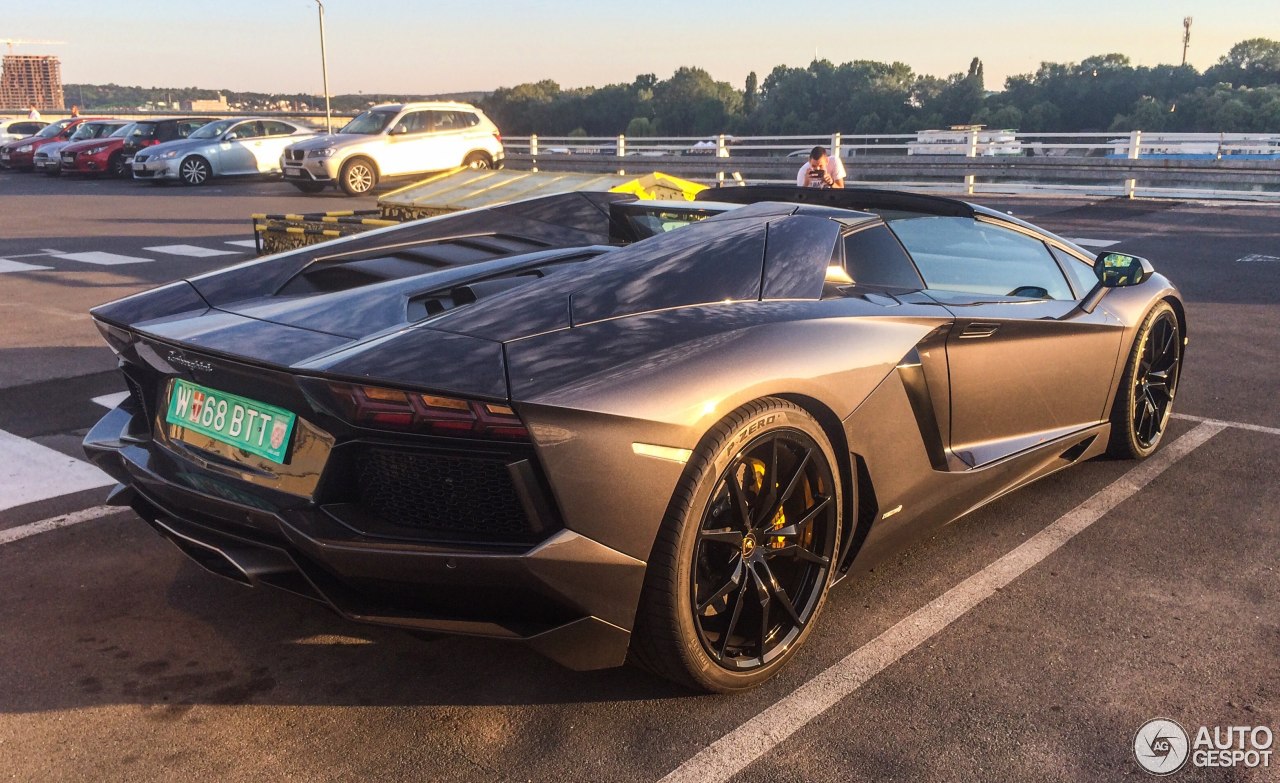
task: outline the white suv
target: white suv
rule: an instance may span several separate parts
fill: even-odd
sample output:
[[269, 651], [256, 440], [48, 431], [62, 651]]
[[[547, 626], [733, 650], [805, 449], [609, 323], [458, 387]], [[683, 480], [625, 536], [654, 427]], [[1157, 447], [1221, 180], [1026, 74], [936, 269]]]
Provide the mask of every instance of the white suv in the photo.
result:
[[500, 131], [480, 110], [468, 104], [449, 102], [416, 103], [376, 105], [354, 118], [335, 134], [311, 138], [287, 147], [280, 162], [284, 178], [304, 192], [319, 192], [332, 181], [350, 195], [363, 195], [372, 190], [380, 179], [445, 170], [460, 166], [475, 168], [500, 168], [504, 157]]

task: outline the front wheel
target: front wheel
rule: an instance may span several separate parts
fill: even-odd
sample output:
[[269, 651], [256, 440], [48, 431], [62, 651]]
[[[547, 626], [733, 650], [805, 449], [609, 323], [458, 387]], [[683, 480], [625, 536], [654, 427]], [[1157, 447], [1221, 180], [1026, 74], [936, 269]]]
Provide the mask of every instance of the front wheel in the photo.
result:
[[108, 161], [106, 170], [108, 175], [114, 178], [125, 178], [129, 173], [124, 164], [123, 154], [118, 153], [111, 156]]
[[1112, 431], [1107, 452], [1114, 457], [1125, 459], [1143, 459], [1155, 452], [1162, 440], [1171, 413], [1179, 379], [1183, 347], [1182, 334], [1176, 314], [1168, 301], [1162, 301], [1148, 313], [1138, 332], [1128, 358], [1111, 414]]
[[179, 177], [186, 185], [197, 186], [205, 184], [211, 176], [211, 167], [207, 161], [199, 157], [190, 157], [183, 160], [179, 168]]
[[834, 572], [841, 535], [842, 492], [833, 449], [818, 422], [796, 404], [777, 398], [765, 398], [740, 408], [717, 425], [693, 454], [674, 495], [652, 551], [632, 640], [630, 660], [646, 669], [691, 688], [724, 693], [749, 689], [772, 677], [805, 641], [823, 604]]
[[369, 193], [378, 183], [378, 174], [374, 166], [369, 160], [362, 158], [356, 158], [345, 163], [341, 170], [339, 182], [340, 186], [349, 196], [360, 196]]

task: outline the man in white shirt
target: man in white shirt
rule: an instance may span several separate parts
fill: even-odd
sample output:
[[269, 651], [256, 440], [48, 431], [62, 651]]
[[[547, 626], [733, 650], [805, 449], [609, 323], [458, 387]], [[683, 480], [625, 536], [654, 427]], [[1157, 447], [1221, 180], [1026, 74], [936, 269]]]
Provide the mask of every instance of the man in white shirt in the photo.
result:
[[809, 158], [800, 169], [797, 175], [797, 185], [801, 187], [832, 188], [843, 188], [846, 171], [840, 159], [829, 157], [825, 148], [821, 146], [815, 146], [811, 152]]
[[32, 104], [29, 111], [27, 118], [29, 120], [35, 120], [37, 121], [41, 119], [41, 116], [37, 108]]

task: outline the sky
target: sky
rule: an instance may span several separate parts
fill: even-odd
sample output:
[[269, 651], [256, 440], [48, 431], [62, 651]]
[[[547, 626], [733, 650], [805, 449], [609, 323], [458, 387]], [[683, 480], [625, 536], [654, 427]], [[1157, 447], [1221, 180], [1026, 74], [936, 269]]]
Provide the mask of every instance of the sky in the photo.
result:
[[[812, 2], [808, 0], [701, 0], [680, 3], [595, 0], [472, 0], [466, 3], [431, 0], [325, 0], [327, 58], [331, 93], [427, 94], [482, 90], [549, 78], [568, 88], [629, 81], [642, 72], [665, 78], [681, 65], [696, 65], [740, 87], [751, 70], [763, 79], [775, 65], [806, 66], [815, 56], [838, 63], [858, 59], [905, 62], [918, 73], [944, 76], [965, 70], [974, 55], [984, 60], [987, 89], [999, 89], [1008, 75], [1033, 72], [1042, 61], [1075, 62], [1094, 54], [1125, 53], [1141, 66], [1180, 62], [1183, 16], [1194, 17], [1189, 62], [1203, 71], [1239, 40], [1255, 37], [1280, 38], [1280, 0], [1022, 0], [1004, 3], [943, 0]], [[0, 39], [65, 40], [65, 46], [15, 46], [14, 53], [59, 55], [64, 82], [211, 88], [268, 92], [322, 92], [316, 0], [7, 0], [0, 21]]]

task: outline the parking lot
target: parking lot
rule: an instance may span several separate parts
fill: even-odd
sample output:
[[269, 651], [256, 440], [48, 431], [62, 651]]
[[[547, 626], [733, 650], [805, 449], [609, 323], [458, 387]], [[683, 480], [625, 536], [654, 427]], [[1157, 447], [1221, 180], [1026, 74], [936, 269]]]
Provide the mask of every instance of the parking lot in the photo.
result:
[[[1186, 726], [1280, 726], [1280, 356], [1280, 206], [1239, 203], [1163, 202], [1037, 197], [981, 200], [1095, 248], [1111, 247], [1148, 258], [1181, 287], [1189, 303], [1189, 346], [1169, 441], [1145, 464], [1096, 459], [1002, 498], [835, 591], [807, 645], [778, 677], [744, 696], [696, 696], [633, 669], [572, 673], [521, 647], [477, 639], [420, 636], [347, 623], [317, 604], [277, 591], [251, 590], [207, 574], [128, 511], [103, 508], [108, 483], [81, 461], [80, 438], [125, 386], [86, 312], [94, 304], [252, 257], [249, 213], [372, 208], [375, 199], [301, 195], [282, 182], [229, 182], [199, 189], [0, 173], [0, 496], [0, 780], [301, 780], [596, 781], [1111, 780], [1145, 775], [1132, 756], [1135, 732], [1150, 718], [1168, 717]], [[1280, 758], [1266, 768], [1183, 769], [1174, 780], [1280, 780]]]

